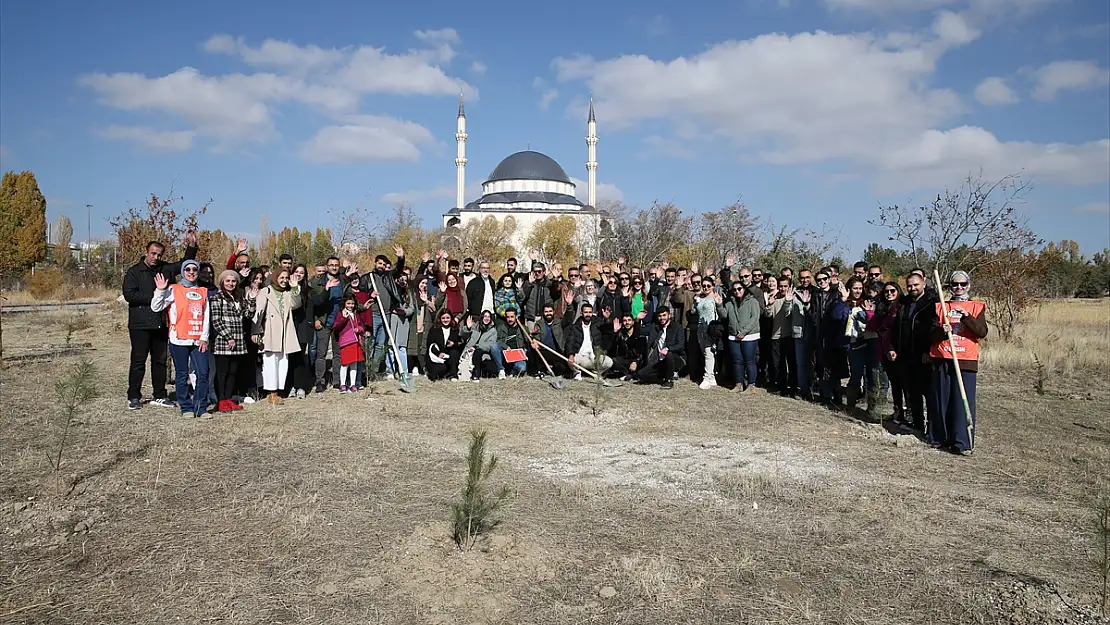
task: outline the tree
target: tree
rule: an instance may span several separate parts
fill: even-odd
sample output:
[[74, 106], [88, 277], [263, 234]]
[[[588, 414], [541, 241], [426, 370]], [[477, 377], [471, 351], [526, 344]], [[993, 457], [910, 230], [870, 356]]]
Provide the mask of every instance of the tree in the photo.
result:
[[55, 263], [61, 270], [66, 271], [73, 269], [75, 264], [70, 248], [73, 232], [72, 224], [69, 218], [64, 215], [60, 215], [57, 220], [54, 229], [54, 248], [53, 258]]
[[198, 244], [198, 260], [212, 263], [215, 267], [217, 275], [224, 266], [228, 257], [235, 252], [236, 242], [227, 234], [219, 229], [214, 230], [201, 230], [197, 232]]
[[375, 230], [373, 244], [370, 250], [375, 254], [392, 255], [394, 246], [400, 246], [414, 258], [425, 252], [437, 249], [440, 245], [440, 232], [424, 229], [411, 204], [406, 202], [398, 202], [385, 220]]
[[1071, 240], [1063, 240], [1057, 243], [1050, 242], [1040, 251], [1040, 258], [1045, 274], [1043, 288], [1045, 297], [1074, 297], [1079, 290], [1087, 273], [1087, 263], [1079, 250], [1078, 244]]
[[888, 279], [894, 279], [907, 274], [916, 267], [914, 259], [928, 257], [923, 251], [913, 254], [907, 251], [900, 253], [893, 248], [885, 247], [873, 242], [865, 249], [862, 260], [870, 265], [879, 265]]
[[819, 231], [803, 228], [788, 230], [786, 226], [777, 226], [772, 222], [768, 222], [769, 235], [756, 260], [756, 266], [776, 275], [781, 268], [790, 267], [797, 271], [804, 269], [815, 271], [825, 262], [826, 256], [836, 248], [835, 237], [826, 230]]
[[1087, 298], [1098, 298], [1107, 296], [1110, 292], [1110, 248], [1094, 254], [1091, 261], [1087, 264], [1083, 279], [1077, 291], [1077, 296]]
[[46, 213], [47, 203], [32, 172], [26, 171], [17, 174], [9, 170], [0, 180], [0, 277], [18, 276], [46, 257]]
[[1013, 247], [991, 253], [978, 268], [973, 283], [976, 293], [982, 297], [985, 304], [985, 317], [1002, 340], [1009, 341], [1027, 309], [1043, 294], [1044, 264], [1036, 252]]
[[492, 264], [503, 264], [505, 260], [515, 255], [515, 248], [511, 243], [513, 235], [517, 228], [516, 220], [510, 215], [501, 220], [492, 215], [488, 215], [480, 221], [476, 218], [472, 218], [455, 234], [459, 246], [458, 251], [461, 255], [488, 260]]
[[142, 207], [129, 206], [123, 213], [109, 220], [110, 225], [116, 233], [120, 257], [124, 263], [136, 262], [145, 252], [149, 242], [156, 241], [164, 244], [163, 258], [179, 258], [179, 248], [189, 228], [195, 228], [199, 216], [205, 214], [211, 202], [211, 198], [199, 208], [185, 213], [179, 214], [175, 206], [184, 199], [178, 196], [174, 196], [172, 187], [169, 194], [165, 199], [152, 194]]
[[550, 217], [534, 225], [525, 242], [526, 247], [537, 252], [541, 260], [547, 263], [559, 262], [566, 266], [577, 264], [579, 249], [575, 242], [577, 227], [575, 217], [568, 215]]
[[672, 203], [661, 204], [657, 201], [648, 209], [639, 211], [631, 218], [619, 220], [615, 228], [616, 250], [627, 259], [632, 266], [646, 267], [665, 260], [682, 249], [692, 239], [693, 217], [684, 217], [681, 210]]
[[898, 243], [914, 255], [914, 265], [924, 267], [928, 259], [919, 256], [919, 250], [928, 253], [939, 273], [945, 277], [953, 269], [960, 269], [973, 274], [981, 265], [994, 260], [993, 253], [1012, 248], [1024, 250], [1039, 242], [1015, 209], [1032, 188], [1017, 175], [1008, 175], [994, 182], [985, 180], [980, 172], [979, 177], [968, 176], [956, 189], [945, 189], [931, 204], [915, 207], [899, 205], [880, 207], [878, 219], [868, 222], [889, 231], [888, 240]]
[[332, 242], [334, 237], [329, 229], [317, 227], [313, 236], [312, 244], [306, 257], [306, 264], [313, 265], [324, 265], [327, 258], [336, 254], [336, 249]]
[[733, 258], [736, 262], [748, 264], [754, 261], [758, 247], [757, 224], [744, 204], [740, 200], [718, 211], [702, 213], [699, 221], [698, 233], [702, 243], [701, 254], [708, 252], [710, 257], [693, 258], [704, 264], [722, 265], [727, 258]]

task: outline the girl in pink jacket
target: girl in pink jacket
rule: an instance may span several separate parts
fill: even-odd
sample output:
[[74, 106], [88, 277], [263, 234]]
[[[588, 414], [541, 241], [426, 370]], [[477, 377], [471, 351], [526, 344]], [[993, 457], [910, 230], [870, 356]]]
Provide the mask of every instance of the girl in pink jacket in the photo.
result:
[[352, 296], [346, 296], [343, 302], [343, 309], [336, 315], [333, 326], [340, 352], [341, 369], [340, 374], [340, 393], [356, 392], [360, 390], [359, 381], [363, 373], [364, 354], [361, 345], [361, 338], [366, 330], [358, 315], [356, 299]]

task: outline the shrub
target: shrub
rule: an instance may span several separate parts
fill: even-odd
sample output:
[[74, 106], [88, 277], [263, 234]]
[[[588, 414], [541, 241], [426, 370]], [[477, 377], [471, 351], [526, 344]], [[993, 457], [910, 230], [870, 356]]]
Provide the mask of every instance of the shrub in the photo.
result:
[[33, 275], [28, 274], [26, 278], [26, 288], [36, 300], [46, 300], [56, 297], [61, 289], [65, 280], [65, 276], [61, 270], [54, 267], [48, 267], [37, 270]]

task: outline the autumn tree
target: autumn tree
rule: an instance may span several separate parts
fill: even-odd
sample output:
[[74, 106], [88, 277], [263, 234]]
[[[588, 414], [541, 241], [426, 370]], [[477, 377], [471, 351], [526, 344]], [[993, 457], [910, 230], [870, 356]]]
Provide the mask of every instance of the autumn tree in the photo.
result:
[[332, 242], [334, 237], [329, 229], [317, 227], [313, 236], [312, 243], [306, 256], [306, 265], [312, 266], [324, 264], [327, 258], [336, 254], [336, 249]]
[[696, 259], [702, 264], [721, 266], [728, 257], [739, 263], [748, 264], [753, 262], [758, 249], [758, 225], [743, 202], [738, 201], [717, 211], [706, 212], [701, 215], [698, 222], [698, 234], [702, 257]]
[[177, 207], [184, 201], [181, 196], [174, 196], [172, 187], [169, 196], [163, 197], [152, 194], [142, 207], [130, 206], [121, 214], [108, 221], [116, 234], [120, 256], [123, 263], [137, 262], [145, 252], [148, 242], [153, 241], [161, 242], [165, 246], [163, 258], [177, 259], [182, 251], [180, 247], [189, 228], [195, 228], [198, 217], [206, 213], [211, 199], [196, 209], [179, 211]]
[[410, 260], [419, 257], [422, 253], [438, 249], [440, 245], [440, 232], [436, 230], [428, 230], [424, 228], [421, 220], [416, 214], [411, 203], [399, 201], [375, 229], [373, 235], [372, 254], [382, 254], [392, 256], [394, 247], [399, 246], [405, 249], [410, 256]]
[[1074, 297], [1079, 290], [1087, 273], [1087, 261], [1080, 252], [1078, 244], [1071, 240], [1063, 240], [1059, 242], [1050, 242], [1040, 251], [1039, 258], [1044, 267], [1045, 275], [1043, 286], [1045, 297]]
[[70, 249], [73, 233], [73, 229], [71, 221], [66, 215], [60, 215], [57, 220], [54, 227], [53, 259], [55, 263], [61, 270], [65, 271], [72, 270], [75, 265], [74, 259]]
[[576, 243], [577, 223], [574, 217], [569, 215], [550, 216], [534, 226], [525, 241], [525, 247], [536, 251], [541, 261], [548, 263], [558, 262], [567, 266], [577, 263], [578, 259], [579, 248]]
[[[958, 187], [945, 189], [933, 202], [919, 206], [895, 205], [880, 207], [878, 219], [868, 222], [889, 231], [889, 241], [897, 243], [914, 256], [914, 265], [924, 267], [929, 259], [943, 277], [956, 268], [973, 273], [985, 263], [997, 261], [996, 252], [1011, 249], [1025, 250], [1039, 241], [1026, 226], [1017, 209], [1032, 188], [1017, 175], [1007, 175], [996, 181], [985, 180], [981, 174], [977, 177], [969, 175]], [[921, 252], [928, 253], [928, 258], [919, 257]]]
[[683, 216], [681, 209], [671, 203], [662, 204], [656, 201], [650, 208], [638, 211], [634, 216], [618, 221], [615, 227], [616, 250], [618, 254], [625, 256], [631, 265], [643, 267], [666, 260], [673, 254], [682, 249], [692, 238], [694, 217]]
[[224, 266], [228, 257], [235, 252], [236, 242], [227, 234], [220, 229], [214, 230], [201, 230], [197, 232], [198, 244], [198, 260], [210, 262], [215, 266], [217, 275]]
[[489, 214], [481, 220], [472, 218], [454, 234], [458, 243], [458, 253], [462, 256], [468, 256], [485, 259], [494, 264], [502, 264], [506, 260], [515, 255], [515, 249], [511, 243], [513, 235], [517, 228], [516, 220], [510, 215], [501, 220]]
[[0, 277], [12, 277], [20, 275], [46, 257], [46, 213], [47, 203], [32, 172], [26, 171], [16, 174], [13, 170], [5, 173], [0, 181]]
[[777, 226], [772, 222], [767, 223], [767, 234], [762, 247], [756, 258], [756, 266], [776, 274], [782, 267], [790, 267], [797, 271], [805, 268], [815, 272], [837, 248], [835, 234], [826, 229], [817, 230], [808, 228], [797, 228], [791, 229], [786, 226]]
[[985, 304], [985, 318], [994, 329], [998, 337], [1005, 341], [1010, 341], [1025, 312], [1042, 296], [1045, 273], [1043, 259], [1030, 249], [1024, 250], [1016, 246], [988, 253], [990, 254], [974, 273], [973, 287]]

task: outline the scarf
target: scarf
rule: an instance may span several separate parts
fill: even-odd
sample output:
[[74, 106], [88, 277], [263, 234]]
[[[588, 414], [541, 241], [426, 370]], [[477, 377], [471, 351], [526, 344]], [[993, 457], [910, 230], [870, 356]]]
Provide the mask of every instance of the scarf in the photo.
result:
[[464, 302], [461, 288], [457, 282], [456, 287], [448, 287], [446, 290], [446, 309], [454, 316], [462, 313], [464, 308]]
[[183, 262], [182, 261], [180, 270], [182, 275], [180, 285], [190, 288], [194, 288], [198, 286], [197, 281], [189, 280], [185, 277], [185, 268], [189, 266], [195, 266], [198, 270], [198, 278], [199, 276], [199, 263], [194, 260], [187, 260]]

